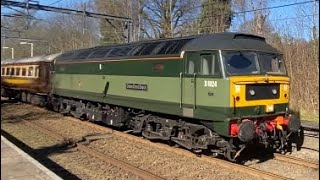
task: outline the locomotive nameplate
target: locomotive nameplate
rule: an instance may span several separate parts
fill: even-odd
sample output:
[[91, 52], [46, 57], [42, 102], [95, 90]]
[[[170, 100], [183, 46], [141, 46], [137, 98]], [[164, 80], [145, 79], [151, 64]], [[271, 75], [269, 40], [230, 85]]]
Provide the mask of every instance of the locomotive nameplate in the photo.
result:
[[139, 84], [127, 83], [126, 85], [126, 89], [135, 90], [147, 91], [148, 90], [148, 86], [145, 84]]

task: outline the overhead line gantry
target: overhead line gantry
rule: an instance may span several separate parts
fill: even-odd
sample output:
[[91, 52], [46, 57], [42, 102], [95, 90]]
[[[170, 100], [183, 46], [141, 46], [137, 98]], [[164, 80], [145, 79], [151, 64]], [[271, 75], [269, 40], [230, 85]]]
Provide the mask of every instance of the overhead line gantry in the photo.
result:
[[121, 21], [126, 23], [127, 35], [128, 42], [132, 41], [131, 40], [131, 33], [132, 29], [131, 27], [133, 22], [131, 18], [111, 15], [86, 11], [84, 10], [78, 10], [74, 9], [62, 8], [37, 4], [31, 3], [29, 1], [25, 2], [21, 2], [8, 0], [1, 0], [1, 4], [2, 6], [6, 6], [17, 7], [26, 9], [39, 10], [51, 12], [63, 13], [66, 14], [72, 14], [90, 17], [95, 18], [99, 18], [104, 19], [114, 27], [109, 20], [114, 20]]

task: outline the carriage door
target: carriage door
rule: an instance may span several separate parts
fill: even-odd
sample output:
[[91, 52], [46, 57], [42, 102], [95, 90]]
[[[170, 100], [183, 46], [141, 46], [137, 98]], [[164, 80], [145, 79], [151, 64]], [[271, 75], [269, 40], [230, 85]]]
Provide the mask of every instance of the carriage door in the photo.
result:
[[199, 71], [199, 61], [200, 55], [196, 53], [186, 53], [184, 60], [184, 66], [182, 75], [181, 104], [182, 112], [183, 116], [188, 117], [193, 117], [194, 115], [194, 111], [196, 108], [196, 86], [197, 74]]

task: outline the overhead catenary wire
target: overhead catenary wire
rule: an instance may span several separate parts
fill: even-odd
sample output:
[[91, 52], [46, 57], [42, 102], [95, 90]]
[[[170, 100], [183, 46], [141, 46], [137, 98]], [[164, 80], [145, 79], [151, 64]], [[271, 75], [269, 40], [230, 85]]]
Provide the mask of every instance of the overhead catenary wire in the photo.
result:
[[[315, 2], [313, 1], [319, 2], [319, 0], [311, 0], [307, 1], [299, 2], [294, 3], [281, 5], [268, 7], [263, 8], [259, 8], [250, 10], [235, 12], [233, 13], [236, 14], [240, 14], [245, 13], [258, 11], [265, 10], [274, 9], [286, 7], [292, 6], [306, 4], [311, 3]], [[197, 6], [192, 6], [195, 8], [203, 8], [205, 6], [209, 6], [209, 4], [205, 4]]]
[[56, 4], [64, 0], [58, 0], [50, 4], [48, 4], [48, 6]]
[[[297, 2], [295, 3], [287, 4], [276, 6], [267, 7], [263, 8], [255, 9], [244, 11], [234, 12], [233, 15], [239, 15], [245, 13], [246, 13], [263, 10], [271, 9], [282, 8], [297, 5], [307, 4], [315, 1], [311, 0], [309, 1]], [[267, 21], [280, 21], [294, 19], [303, 18], [312, 16], [314, 15], [304, 15], [306, 16], [292, 17], [285, 18], [279, 19], [271, 19]], [[192, 17], [188, 16], [190, 17], [183, 18], [179, 21], [184, 21], [201, 19], [204, 17]], [[225, 15], [231, 15], [228, 13], [222, 13], [224, 14], [219, 14], [213, 15], [203, 16], [207, 18], [212, 17], [220, 16]], [[50, 4], [50, 5], [58, 3], [64, 1], [62, 0], [58, 0], [54, 2]], [[196, 27], [201, 30], [202, 29], [209, 29], [209, 27]], [[120, 34], [123, 32], [116, 32]], [[201, 6], [197, 6], [199, 7], [203, 7], [203, 5]], [[316, 0], [317, 2], [320, 0]], [[36, 19], [39, 20], [41, 19]], [[50, 23], [49, 21], [48, 23]]]
[[[230, 16], [236, 16], [241, 14], [253, 12], [258, 11], [274, 9], [287, 7], [292, 6], [306, 4], [315, 2], [313, 1], [315, 0], [312, 0], [308, 1], [300, 2], [288, 4], [283, 5], [275, 6], [268, 7], [255, 9], [243, 11], [233, 12], [230, 11], [229, 13], [222, 13], [206, 16], [204, 17], [209, 18], [213, 17]], [[192, 18], [182, 18], [178, 21], [186, 21], [197, 20], [201, 20], [204, 18], [202, 17], [196, 17]], [[203, 5], [201, 6], [195, 6], [195, 8], [202, 7], [203, 7]], [[319, 2], [319, 0], [317, 0], [315, 1]]]

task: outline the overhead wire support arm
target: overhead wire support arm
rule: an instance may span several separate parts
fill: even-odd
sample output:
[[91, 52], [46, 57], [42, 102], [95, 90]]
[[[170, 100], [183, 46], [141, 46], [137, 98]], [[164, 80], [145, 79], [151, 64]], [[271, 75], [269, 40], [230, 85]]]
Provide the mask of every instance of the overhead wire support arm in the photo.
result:
[[1, 0], [1, 5], [3, 6], [7, 6], [23, 8], [29, 10], [29, 9], [36, 10], [40, 10], [44, 11], [61, 13], [68, 14], [72, 14], [90, 17], [96, 18], [100, 18], [105, 19], [115, 28], [110, 22], [109, 20], [114, 20], [121, 21], [127, 23], [128, 26], [127, 31], [127, 38], [129, 43], [131, 40], [132, 27], [131, 26], [133, 22], [131, 18], [111, 15], [99, 13], [96, 13], [83, 10], [79, 10], [64, 8], [62, 8], [50, 6], [41, 5], [37, 3], [31, 3], [27, 0], [27, 2], [20, 2], [8, 0]]
[[26, 8], [36, 10], [40, 10], [52, 12], [57, 12], [67, 14], [71, 14], [82, 15], [84, 14], [89, 17], [99, 18], [103, 18], [116, 20], [121, 21], [132, 23], [133, 22], [131, 18], [118, 16], [104, 14], [78, 10], [73, 9], [61, 8], [56, 7], [48, 6], [37, 4], [26, 3], [8, 0], [1, 0], [1, 5], [6, 6], [18, 7], [22, 8]]

